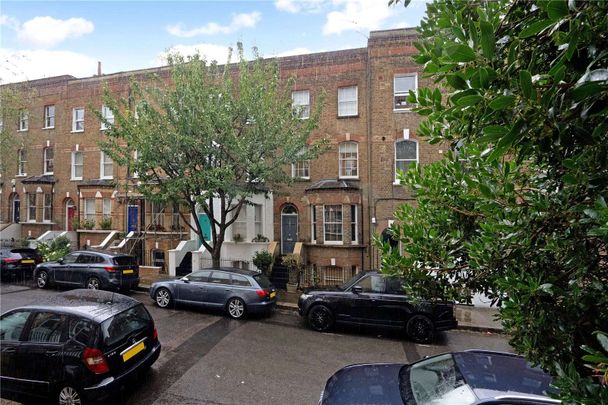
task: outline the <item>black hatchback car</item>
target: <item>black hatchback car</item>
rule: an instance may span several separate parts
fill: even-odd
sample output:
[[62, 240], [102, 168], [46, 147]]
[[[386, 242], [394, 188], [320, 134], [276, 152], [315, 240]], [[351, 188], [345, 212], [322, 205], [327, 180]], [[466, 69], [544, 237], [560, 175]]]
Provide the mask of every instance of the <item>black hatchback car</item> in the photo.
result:
[[132, 376], [150, 367], [159, 356], [161, 348], [153, 320], [143, 304], [132, 298], [112, 292], [84, 290], [72, 290], [50, 297], [48, 301], [14, 309], [2, 315], [0, 319], [1, 367], [0, 377], [2, 398], [21, 400], [43, 398], [61, 404], [81, 404], [104, 399], [116, 391]]
[[56, 262], [44, 262], [37, 266], [34, 273], [36, 283], [39, 288], [45, 288], [51, 285], [57, 285], [72, 286], [80, 288], [112, 290], [127, 290], [137, 287], [139, 283], [139, 267], [134, 257], [128, 255], [99, 251], [86, 250], [72, 252]]
[[40, 254], [36, 249], [28, 248], [0, 248], [0, 276], [2, 280], [17, 278], [18, 279], [32, 278], [33, 272], [37, 264], [42, 263], [42, 258]]
[[446, 330], [456, 328], [458, 324], [454, 316], [454, 305], [450, 303], [413, 302], [405, 294], [400, 279], [388, 277], [378, 272], [372, 271], [359, 273], [346, 283], [333, 289], [305, 291], [300, 297], [298, 302], [299, 314], [304, 317], [311, 328], [318, 331], [327, 331], [336, 323], [351, 324], [366, 326], [386, 327], [404, 330], [409, 338], [417, 342], [429, 342], [434, 339], [436, 331]]
[[530, 366], [523, 357], [508, 353], [477, 350], [446, 353], [424, 359], [411, 364], [361, 364], [344, 367], [329, 378], [321, 395], [319, 403], [323, 405], [378, 404], [435, 405], [451, 404], [466, 405], [488, 404], [501, 405], [526, 405], [559, 404], [560, 401], [549, 397], [551, 377], [539, 368]]

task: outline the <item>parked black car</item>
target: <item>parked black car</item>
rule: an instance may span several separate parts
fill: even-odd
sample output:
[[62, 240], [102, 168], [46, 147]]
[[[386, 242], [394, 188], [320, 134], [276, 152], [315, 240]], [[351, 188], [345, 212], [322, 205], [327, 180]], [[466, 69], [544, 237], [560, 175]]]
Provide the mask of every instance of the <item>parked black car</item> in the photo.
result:
[[50, 285], [60, 285], [82, 287], [90, 289], [121, 290], [128, 290], [136, 287], [139, 283], [139, 267], [134, 257], [127, 255], [107, 252], [87, 250], [72, 252], [56, 262], [44, 262], [37, 266], [34, 273], [38, 288], [45, 288]]
[[231, 268], [222, 267], [220, 268], [209, 268], [194, 272], [177, 280], [166, 280], [153, 283], [150, 289], [150, 295], [159, 307], [164, 308], [176, 303], [192, 304], [210, 308], [224, 309], [231, 318], [240, 319], [248, 313], [262, 313], [271, 311], [277, 305], [276, 291], [266, 276], [258, 272]]
[[106, 291], [72, 290], [50, 297], [48, 301], [11, 310], [0, 317], [1, 367], [0, 377], [2, 397], [21, 401], [36, 398], [45, 398], [60, 404], [81, 404], [105, 399], [119, 389], [132, 376], [150, 367], [158, 359], [161, 348], [153, 320], [143, 304], [130, 297]]
[[396, 278], [390, 278], [378, 272], [372, 271], [358, 273], [350, 280], [341, 286], [331, 289], [306, 291], [300, 296], [298, 304], [300, 315], [304, 317], [311, 328], [318, 331], [327, 331], [336, 323], [394, 328], [404, 330], [409, 338], [417, 342], [429, 342], [434, 339], [436, 331], [448, 330], [457, 327], [457, 322], [454, 316], [454, 305], [450, 303], [438, 303], [418, 302], [414, 304], [405, 294], [400, 280]]
[[437, 405], [452, 404], [467, 405], [480, 404], [523, 405], [560, 404], [559, 400], [552, 399], [547, 396], [552, 378], [539, 368], [531, 366], [523, 357], [508, 353], [477, 350], [447, 353], [427, 358], [411, 364], [361, 364], [344, 367], [329, 378], [321, 395], [319, 404], [326, 405], [376, 404]]
[[28, 248], [0, 248], [0, 276], [2, 280], [17, 278], [18, 279], [32, 278], [33, 272], [37, 264], [42, 263], [42, 258], [40, 254], [36, 249]]

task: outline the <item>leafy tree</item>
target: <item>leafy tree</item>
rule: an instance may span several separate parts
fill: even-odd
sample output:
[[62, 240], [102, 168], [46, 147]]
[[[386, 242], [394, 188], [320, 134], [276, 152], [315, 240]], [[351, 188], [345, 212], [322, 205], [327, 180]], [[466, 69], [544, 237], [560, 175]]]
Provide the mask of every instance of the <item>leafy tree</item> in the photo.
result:
[[383, 245], [383, 271], [403, 276], [416, 294], [428, 299], [447, 297], [467, 301], [473, 292], [483, 292], [501, 304], [500, 317], [515, 349], [554, 375], [564, 401], [608, 404], [608, 388], [585, 366], [584, 355], [601, 351], [601, 341], [593, 336], [594, 331], [608, 330], [608, 207], [608, 1], [462, 1], [450, 0], [431, 3], [419, 29], [420, 39], [416, 61], [424, 66], [424, 73], [442, 89], [421, 89], [409, 99], [418, 105], [417, 112], [427, 117], [417, 132], [431, 142], [451, 145], [453, 150], [440, 162], [408, 170], [400, 180], [416, 194], [417, 206], [401, 206], [395, 214], [399, 222], [391, 230], [403, 245], [403, 256]]
[[[8, 178], [12, 177], [17, 171], [17, 167], [16, 150], [22, 148], [27, 148], [28, 142], [25, 141], [25, 132], [17, 132], [15, 136], [15, 128], [17, 128], [20, 116], [20, 112], [27, 106], [33, 94], [27, 83], [21, 83], [17, 84], [5, 84], [0, 86], [0, 173], [4, 174]], [[31, 123], [32, 117], [32, 112], [28, 111], [29, 118]]]
[[70, 251], [70, 240], [64, 236], [60, 236], [48, 242], [39, 242], [37, 248], [43, 258], [44, 261], [55, 261], [67, 255]]
[[[322, 150], [323, 141], [315, 141], [306, 146], [312, 131], [317, 127], [322, 102], [311, 114], [310, 119], [302, 120], [292, 108], [291, 98], [292, 80], [282, 80], [276, 61], [262, 59], [254, 49], [254, 59], [249, 62], [244, 58], [242, 46], [238, 45], [238, 63], [220, 66], [215, 63], [208, 63], [199, 56], [187, 57], [174, 55], [169, 58], [171, 81], [167, 83], [157, 77], [145, 84], [132, 82], [130, 98], [116, 99], [106, 90], [105, 102], [114, 113], [115, 122], [107, 132], [108, 140], [102, 146], [118, 164], [127, 165], [139, 174], [140, 190], [147, 199], [164, 203], [173, 202], [186, 205], [196, 219], [198, 206], [211, 220], [211, 241], [206, 241], [198, 220], [191, 226], [212, 256], [214, 265], [219, 265], [220, 251], [225, 238], [226, 229], [233, 224], [250, 197], [255, 194], [281, 191], [292, 180], [285, 170], [286, 165], [313, 158]], [[133, 157], [137, 150], [137, 160]]]

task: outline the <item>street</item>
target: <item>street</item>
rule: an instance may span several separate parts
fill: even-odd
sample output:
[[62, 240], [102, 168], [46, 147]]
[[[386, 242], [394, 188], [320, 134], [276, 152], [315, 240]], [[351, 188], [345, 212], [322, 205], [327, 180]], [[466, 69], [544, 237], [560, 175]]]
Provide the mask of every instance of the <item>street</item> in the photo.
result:
[[[413, 362], [425, 356], [448, 351], [474, 348], [505, 351], [511, 351], [505, 335], [456, 330], [442, 333], [435, 345], [413, 344], [395, 333], [386, 335], [384, 331], [352, 328], [338, 328], [329, 333], [319, 333], [306, 329], [304, 323], [296, 313], [276, 310], [272, 316], [239, 321], [230, 320], [222, 314], [188, 307], [164, 310], [157, 307], [145, 292], [131, 292], [131, 296], [143, 302], [154, 318], [163, 348], [159, 359], [148, 374], [135, 385], [125, 389], [120, 399], [123, 404], [315, 404], [327, 378], [338, 369], [351, 363], [376, 362]], [[41, 290], [24, 286], [2, 284], [0, 291], [0, 304], [2, 312], [59, 293], [56, 289]]]

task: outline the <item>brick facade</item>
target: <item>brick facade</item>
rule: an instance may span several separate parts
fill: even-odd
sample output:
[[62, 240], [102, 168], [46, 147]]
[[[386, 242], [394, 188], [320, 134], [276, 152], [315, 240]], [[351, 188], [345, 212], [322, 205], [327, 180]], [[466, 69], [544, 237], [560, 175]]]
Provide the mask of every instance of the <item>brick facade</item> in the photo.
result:
[[[312, 138], [326, 137], [331, 142], [327, 153], [310, 163], [309, 179], [296, 179], [286, 195], [274, 196], [274, 239], [281, 241], [283, 208], [295, 207], [298, 216], [297, 239], [305, 244], [304, 257], [307, 264], [363, 268], [378, 267], [378, 256], [370, 244], [372, 235], [381, 233], [388, 225], [397, 206], [412, 201], [412, 197], [403, 187], [394, 184], [396, 142], [406, 139], [416, 142], [419, 163], [426, 164], [440, 158], [443, 146], [426, 144], [415, 135], [421, 117], [407, 110], [394, 111], [393, 87], [395, 75], [417, 75], [418, 87], [430, 85], [421, 75], [411, 56], [416, 53], [413, 43], [417, 35], [411, 28], [371, 32], [367, 47], [363, 48], [278, 58], [282, 77], [295, 77], [294, 90], [309, 91], [311, 109], [323, 96], [325, 101], [319, 128], [313, 133]], [[101, 153], [98, 143], [105, 134], [91, 109], [101, 109], [103, 87], [107, 86], [116, 95], [127, 96], [130, 79], [152, 72], [158, 73], [167, 80], [169, 71], [165, 68], [80, 79], [64, 76], [27, 82], [33, 93], [28, 104], [29, 122], [28, 131], [14, 131], [15, 157], [19, 148], [26, 149], [26, 175], [18, 176], [17, 158], [7, 164], [1, 179], [0, 218], [2, 223], [12, 222], [15, 196], [19, 198], [23, 237], [36, 237], [48, 230], [68, 230], [68, 205], [73, 205], [76, 217], [83, 221], [87, 215], [95, 218], [95, 230], [78, 232], [80, 245], [100, 243], [109, 231], [101, 232], [99, 223], [109, 207], [111, 229], [127, 233], [129, 207], [137, 206], [140, 227], [151, 222], [150, 204], [146, 204], [137, 193], [135, 179], [129, 178], [126, 168], [113, 165], [113, 179], [101, 179]], [[149, 264], [151, 251], [173, 249], [186, 235], [169, 226], [145, 234], [144, 263]], [[338, 88], [357, 87], [357, 114], [342, 118], [338, 113]], [[348, 178], [340, 178], [340, 145], [356, 150], [356, 174], [350, 169]], [[75, 152], [83, 154], [83, 180], [72, 179], [72, 159]], [[45, 147], [54, 151], [53, 174], [45, 176], [43, 157]], [[84, 107], [84, 130], [73, 132], [73, 110]], [[45, 128], [44, 106], [55, 105], [55, 128]], [[36, 220], [28, 220], [28, 194], [36, 194]], [[45, 218], [45, 193], [52, 196], [51, 219]], [[325, 241], [326, 231], [341, 234], [342, 241]], [[324, 224], [326, 213], [330, 222], [341, 218], [341, 226]], [[313, 208], [316, 218], [316, 239], [313, 234]], [[164, 224], [171, 224], [171, 214], [164, 214]], [[341, 207], [341, 215], [333, 211], [337, 205]]]

